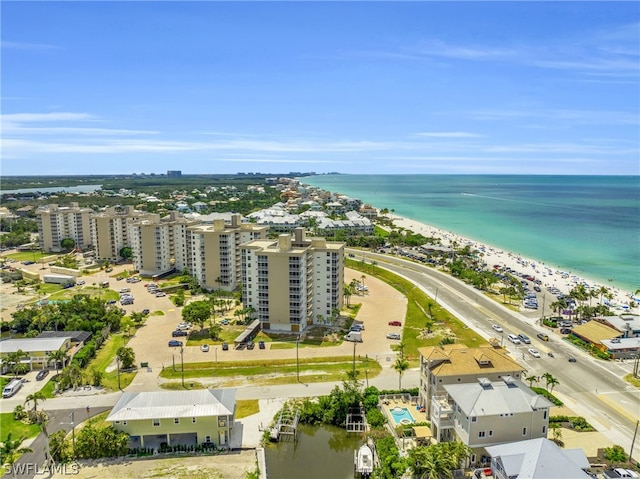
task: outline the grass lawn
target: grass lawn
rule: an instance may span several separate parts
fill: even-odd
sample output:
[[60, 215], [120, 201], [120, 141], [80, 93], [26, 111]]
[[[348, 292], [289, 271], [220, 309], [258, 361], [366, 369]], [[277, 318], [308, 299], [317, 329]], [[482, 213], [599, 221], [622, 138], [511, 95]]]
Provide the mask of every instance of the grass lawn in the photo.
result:
[[181, 382], [169, 382], [161, 384], [161, 388], [169, 390], [183, 390], [188, 389], [186, 390], [206, 389], [202, 383], [193, 381], [187, 381], [185, 378], [185, 386], [183, 387]]
[[10, 254], [3, 256], [3, 258], [9, 258], [14, 259], [18, 261], [33, 261], [37, 263], [40, 262], [43, 257], [50, 257], [52, 253], [43, 253], [38, 250], [34, 251], [30, 251], [18, 252]]
[[210, 337], [207, 327], [201, 332], [199, 326], [196, 326], [192, 331], [187, 341], [187, 346], [199, 346], [203, 344], [214, 345], [220, 345], [224, 342], [233, 343], [234, 341], [246, 328], [245, 326], [227, 326], [222, 326], [222, 329], [220, 333], [220, 339], [214, 341]]
[[627, 374], [629, 375], [625, 375], [623, 379], [632, 385], [637, 388], [640, 388], [640, 379], [636, 378], [634, 378], [632, 374]]
[[5, 413], [0, 413], [0, 441], [4, 442], [10, 432], [13, 439], [25, 438], [24, 439], [36, 436], [40, 433], [40, 428], [38, 424], [30, 425], [14, 420], [13, 412], [9, 412]]
[[[245, 382], [250, 380], [254, 384], [285, 384], [297, 382], [298, 370], [295, 359], [282, 359], [280, 360], [260, 360], [248, 361], [196, 363], [185, 363], [184, 368], [184, 378], [190, 383], [192, 378], [205, 378], [225, 379], [231, 386], [239, 380]], [[345, 379], [345, 374], [353, 368], [353, 356], [327, 358], [304, 358], [299, 360], [299, 373], [305, 382], [316, 382], [337, 381]], [[360, 378], [372, 378], [378, 375], [382, 368], [378, 362], [365, 357], [357, 356], [355, 365]], [[181, 379], [182, 375], [181, 366], [177, 364], [174, 371], [173, 367], [167, 367], [160, 373], [160, 377], [167, 379]]]
[[[47, 399], [55, 397], [53, 393], [57, 386], [57, 382], [53, 380], [49, 380], [45, 386], [40, 390], [44, 395]], [[55, 375], [55, 372], [51, 373]]]
[[[418, 347], [438, 345], [445, 336], [454, 338], [455, 342], [471, 347], [488, 344], [483, 338], [442, 307], [411, 282], [403, 279], [391, 272], [373, 265], [347, 259], [346, 267], [374, 276], [390, 285], [405, 295], [408, 301], [403, 333], [404, 354], [412, 367], [416, 366], [419, 359]], [[424, 331], [427, 320], [433, 320], [433, 330], [435, 334], [423, 339], [418, 336]]]
[[259, 401], [256, 399], [249, 400], [237, 400], [236, 405], [236, 413], [235, 418], [239, 419], [250, 416], [259, 412]]
[[[103, 382], [103, 386], [109, 389], [118, 390], [118, 374], [116, 370], [110, 372], [106, 372], [106, 368], [115, 360], [117, 349], [126, 345], [126, 339], [123, 333], [112, 335], [104, 344], [101, 349], [97, 352], [96, 356], [89, 364], [85, 370], [90, 371], [93, 369], [104, 372]], [[120, 386], [123, 389], [129, 385], [135, 376], [136, 372], [120, 372]]]
[[10, 382], [12, 378], [11, 377], [7, 377], [3, 376], [1, 377], [0, 378], [0, 389], [4, 389], [5, 386]]

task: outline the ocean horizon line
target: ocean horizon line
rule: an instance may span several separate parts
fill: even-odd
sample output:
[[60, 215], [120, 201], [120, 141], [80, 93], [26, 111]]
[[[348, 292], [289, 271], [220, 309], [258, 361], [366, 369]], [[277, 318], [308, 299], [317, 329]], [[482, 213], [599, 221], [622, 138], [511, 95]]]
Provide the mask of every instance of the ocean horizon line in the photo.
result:
[[[636, 177], [632, 175], [512, 175], [390, 175], [318, 175], [299, 179], [303, 183], [334, 193], [346, 195], [394, 214], [455, 235], [579, 276], [589, 281], [632, 293], [640, 288], [640, 273], [637, 266], [640, 262], [640, 191], [636, 186]], [[422, 181], [428, 177], [434, 181]]]

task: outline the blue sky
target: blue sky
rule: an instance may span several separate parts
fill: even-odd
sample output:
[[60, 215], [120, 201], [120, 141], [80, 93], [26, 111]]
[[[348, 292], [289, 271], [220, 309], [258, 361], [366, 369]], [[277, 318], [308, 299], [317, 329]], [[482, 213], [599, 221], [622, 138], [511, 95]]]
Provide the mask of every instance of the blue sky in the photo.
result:
[[1, 175], [159, 173], [179, 168], [183, 173], [288, 172], [398, 173], [611, 174], [640, 174], [640, 9], [638, 2], [203, 2], [3, 2], [1, 7], [2, 99]]

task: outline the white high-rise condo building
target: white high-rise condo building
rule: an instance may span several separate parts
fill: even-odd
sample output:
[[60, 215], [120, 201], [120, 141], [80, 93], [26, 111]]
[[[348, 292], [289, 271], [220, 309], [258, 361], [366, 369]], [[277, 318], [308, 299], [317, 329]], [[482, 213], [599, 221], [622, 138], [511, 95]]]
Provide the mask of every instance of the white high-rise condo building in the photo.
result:
[[313, 324], [328, 324], [337, 311], [341, 310], [343, 303], [344, 265], [344, 243], [328, 242], [323, 238], [306, 238], [304, 228], [296, 228], [293, 234], [282, 234], [276, 240], [260, 239], [241, 245], [242, 269], [242, 290], [243, 304], [255, 311], [254, 316], [261, 321], [263, 329], [276, 331], [301, 332]]
[[231, 224], [226, 224], [223, 219], [215, 219], [212, 225], [198, 225], [187, 228], [188, 262], [187, 268], [202, 287], [208, 290], [219, 289], [227, 291], [233, 291], [238, 287], [241, 281], [241, 265], [240, 244], [257, 239], [267, 239], [268, 227], [247, 223], [241, 223], [241, 215], [235, 213], [231, 218]]
[[38, 226], [38, 230], [40, 241], [40, 248], [47, 252], [60, 252], [64, 250], [61, 245], [61, 241], [65, 239], [70, 239], [74, 240], [76, 248], [83, 249], [91, 245], [92, 238], [90, 216], [94, 211], [90, 208], [85, 208], [79, 207], [78, 203], [73, 202], [68, 206], [59, 206], [56, 204], [45, 205], [38, 208], [35, 213]]

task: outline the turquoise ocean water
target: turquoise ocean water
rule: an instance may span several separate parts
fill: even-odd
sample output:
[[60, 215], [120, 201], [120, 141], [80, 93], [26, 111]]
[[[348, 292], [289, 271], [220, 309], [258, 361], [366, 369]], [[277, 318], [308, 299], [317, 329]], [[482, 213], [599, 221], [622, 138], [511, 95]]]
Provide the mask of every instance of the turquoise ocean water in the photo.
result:
[[640, 288], [640, 176], [531, 176], [509, 175], [320, 175], [300, 179], [303, 183], [355, 197], [378, 208], [394, 209], [396, 214], [441, 228], [504, 250], [545, 263], [549, 266], [631, 292]]

